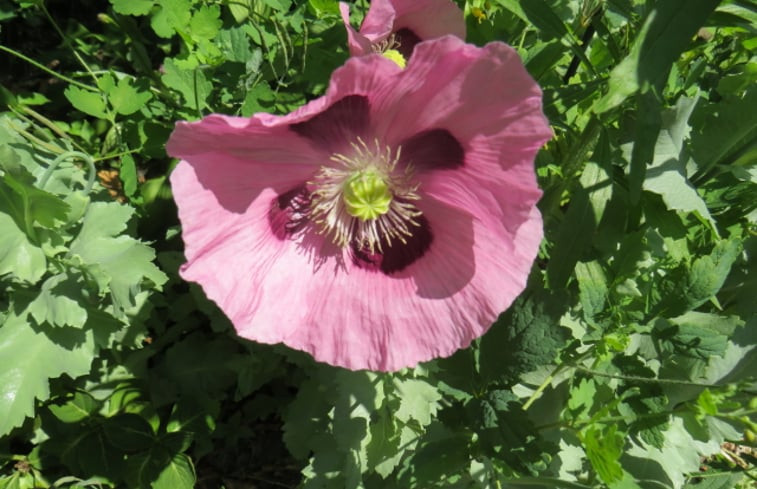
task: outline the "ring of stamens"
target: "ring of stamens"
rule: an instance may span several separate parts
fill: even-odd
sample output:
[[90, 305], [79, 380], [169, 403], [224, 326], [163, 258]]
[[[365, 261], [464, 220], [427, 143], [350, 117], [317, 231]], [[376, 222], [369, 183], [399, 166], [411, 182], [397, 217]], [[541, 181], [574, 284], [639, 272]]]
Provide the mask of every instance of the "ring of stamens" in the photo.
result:
[[[351, 145], [352, 152], [348, 154], [335, 153], [329, 158], [335, 165], [323, 166], [308, 184], [311, 191], [311, 219], [318, 227], [319, 232], [329, 237], [339, 247], [355, 244], [358, 249], [382, 253], [385, 245], [391, 247], [394, 241], [406, 242], [406, 238], [412, 235], [412, 228], [419, 226], [418, 217], [422, 214], [412, 202], [419, 200], [418, 185], [411, 182], [413, 170], [409, 165], [399, 169], [400, 147], [394, 153], [390, 147], [383, 147], [377, 139], [371, 146], [358, 137]], [[382, 202], [377, 209], [367, 214], [356, 214], [345, 201], [351, 196], [347, 187], [364, 175], [380, 180], [379, 187], [388, 191], [389, 197], [387, 206]]]
[[377, 54], [382, 54], [389, 50], [398, 50], [401, 44], [397, 38], [396, 34], [392, 34], [384, 40], [373, 43], [371, 46], [372, 51]]
[[373, 52], [381, 55], [393, 61], [402, 68], [405, 68], [406, 64], [406, 59], [399, 50], [401, 44], [396, 35], [392, 34], [386, 39], [372, 44], [371, 48]]

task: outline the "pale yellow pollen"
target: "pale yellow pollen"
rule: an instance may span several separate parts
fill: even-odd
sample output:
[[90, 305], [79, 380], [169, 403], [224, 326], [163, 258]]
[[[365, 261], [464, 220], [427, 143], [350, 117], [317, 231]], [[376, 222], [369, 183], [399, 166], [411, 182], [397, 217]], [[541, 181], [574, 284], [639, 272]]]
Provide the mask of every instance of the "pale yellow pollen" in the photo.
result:
[[371, 147], [359, 138], [351, 146], [352, 151], [347, 154], [336, 153], [331, 156], [332, 165], [324, 166], [308, 184], [312, 189], [311, 214], [321, 233], [331, 238], [336, 245], [344, 247], [351, 243], [371, 252], [383, 252], [383, 245], [390, 246], [396, 240], [405, 243], [407, 237], [412, 236], [412, 228], [419, 225], [417, 218], [422, 214], [412, 202], [419, 200], [418, 186], [411, 183], [412, 170], [409, 166], [402, 169], [397, 168], [400, 156], [400, 147], [394, 153], [390, 147], [383, 147], [377, 139]]

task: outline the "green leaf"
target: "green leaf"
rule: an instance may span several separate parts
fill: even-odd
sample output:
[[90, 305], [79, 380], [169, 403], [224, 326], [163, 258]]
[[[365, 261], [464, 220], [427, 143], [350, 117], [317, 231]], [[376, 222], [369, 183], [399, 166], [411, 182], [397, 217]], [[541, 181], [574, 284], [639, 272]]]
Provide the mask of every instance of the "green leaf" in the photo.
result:
[[150, 12], [155, 3], [154, 0], [110, 0], [114, 10], [118, 13], [128, 15], [133, 15], [137, 16], [146, 15]]
[[545, 469], [548, 458], [535, 427], [522, 408], [520, 401], [510, 390], [491, 390], [483, 398], [474, 400], [466, 406], [466, 411], [471, 423], [475, 428], [479, 436], [480, 443], [488, 456], [500, 459], [512, 469], [536, 475], [539, 471]]
[[252, 0], [241, 0], [229, 3], [228, 7], [233, 16], [235, 21], [239, 24], [246, 20], [249, 16], [252, 9]]
[[141, 109], [147, 101], [152, 98], [152, 94], [148, 91], [138, 91], [130, 82], [127, 78], [122, 78], [114, 88], [108, 92], [108, 99], [114, 110], [118, 113], [124, 115], [129, 115], [134, 113]]
[[462, 470], [470, 464], [471, 454], [469, 443], [469, 437], [462, 433], [448, 433], [446, 437], [438, 437], [420, 447], [407, 461], [401, 472], [398, 487], [433, 487], [437, 481], [441, 481]]
[[[548, 286], [553, 289], [560, 289], [567, 283], [577, 262], [591, 242], [597, 226], [612, 192], [612, 182], [607, 172], [599, 163], [592, 162], [585, 165], [579, 181], [580, 185], [573, 190], [568, 209], [559, 227], [547, 268]], [[579, 141], [578, 151], [586, 151], [596, 144], [600, 145], [593, 157], [597, 160], [605, 160], [606, 137], [600, 135], [597, 123], [593, 122], [587, 128]], [[574, 162], [580, 164], [582, 160]]]
[[370, 442], [367, 447], [367, 459], [368, 467], [378, 473], [384, 478], [388, 477], [394, 470], [400, 461], [405, 451], [400, 449], [401, 435], [396, 423], [391, 413], [384, 409], [379, 411], [377, 419], [370, 426]]
[[191, 18], [191, 4], [189, 0], [158, 0], [159, 10], [151, 17], [151, 26], [157, 35], [164, 38], [169, 38], [173, 36], [175, 32], [184, 32]]
[[567, 406], [573, 413], [573, 416], [577, 418], [583, 415], [588, 415], [594, 405], [597, 391], [597, 389], [595, 381], [591, 379], [581, 379], [578, 385], [571, 388]]
[[46, 258], [44, 252], [30, 242], [26, 234], [20, 229], [12, 218], [4, 213], [0, 213], [0, 278], [3, 278], [7, 273], [19, 280], [35, 284], [43, 275], [47, 268]]
[[586, 453], [587, 457], [601, 479], [608, 484], [619, 481], [623, 478], [623, 469], [619, 462], [624, 446], [624, 439], [621, 433], [617, 432], [617, 426], [611, 425], [604, 428], [590, 427], [583, 433], [582, 440]]
[[686, 176], [686, 160], [684, 156], [684, 139], [689, 131], [688, 120], [696, 104], [696, 99], [688, 99], [681, 96], [675, 108], [667, 111], [662, 114], [663, 121], [661, 130], [654, 146], [654, 154], [651, 164], [646, 170], [646, 175], [643, 185], [644, 190], [650, 191], [661, 196], [667, 207], [672, 210], [687, 212], [695, 212], [715, 225], [714, 221], [704, 201], [689, 182]]
[[223, 54], [228, 61], [246, 63], [252, 58], [252, 51], [250, 45], [250, 39], [242, 27], [235, 27], [234, 28], [221, 30], [215, 40], [216, 45], [220, 48]]
[[580, 300], [584, 313], [588, 318], [592, 318], [602, 311], [606, 303], [608, 291], [607, 282], [604, 272], [600, 264], [594, 260], [590, 262], [578, 262], [575, 271], [578, 282], [580, 294]]
[[400, 406], [394, 414], [396, 418], [403, 422], [407, 423], [412, 419], [418, 422], [422, 426], [428, 425], [439, 407], [438, 403], [441, 399], [441, 395], [437, 388], [424, 381], [415, 379], [404, 379], [394, 378], [394, 384], [400, 398]]
[[108, 117], [106, 105], [101, 94], [96, 92], [87, 91], [74, 86], [69, 86], [64, 92], [65, 96], [75, 108], [84, 113], [100, 119], [107, 119]]
[[283, 439], [292, 455], [299, 460], [306, 460], [309, 454], [314, 439], [320, 438], [322, 433], [328, 430], [329, 420], [326, 414], [331, 407], [331, 400], [325, 395], [328, 391], [326, 384], [329, 380], [313, 377], [301, 385], [297, 395], [284, 412], [284, 432]]
[[757, 85], [752, 85], [740, 96], [729, 96], [717, 103], [700, 103], [691, 117], [691, 124], [693, 128], [691, 138], [693, 157], [703, 171], [719, 163], [727, 163], [729, 157], [736, 155], [754, 145], [757, 134], [757, 111], [745, 110], [743, 108], [757, 106]]
[[270, 110], [274, 103], [276, 95], [266, 82], [260, 82], [247, 92], [241, 111], [243, 116], [248, 117], [255, 113]]
[[276, 10], [280, 11], [285, 12], [289, 10], [291, 6], [291, 0], [263, 0], [263, 3]]
[[71, 279], [64, 273], [49, 278], [43, 283], [39, 295], [28, 305], [28, 311], [38, 324], [48, 323], [54, 326], [71, 326], [77, 328], [82, 328], [87, 320], [87, 311], [78, 301], [71, 298], [81, 295], [81, 291], [85, 286], [81, 282]]
[[658, 85], [665, 80], [672, 64], [689, 44], [691, 39], [721, 0], [671, 0], [663, 2], [656, 2], [649, 12], [628, 56], [611, 71], [608, 93], [595, 104], [593, 109], [598, 113], [603, 113], [619, 105], [628, 97], [636, 93], [639, 89]]
[[543, 0], [497, 0], [497, 2], [518, 16], [528, 24], [532, 24], [545, 34], [547, 39], [552, 38], [561, 38], [568, 35], [569, 31], [565, 25], [555, 13], [554, 8], [549, 5]]
[[667, 478], [669, 487], [678, 488], [682, 487], [686, 478], [685, 474], [698, 472], [702, 455], [708, 455], [719, 450], [718, 444], [706, 444], [698, 443], [685, 428], [680, 418], [674, 417], [668, 429], [663, 432], [665, 440], [662, 447], [658, 448], [642, 442], [630, 444], [627, 452], [628, 457], [624, 457], [623, 467], [638, 480], [659, 480], [661, 471]]
[[216, 37], [222, 25], [220, 17], [220, 7], [216, 5], [209, 6], [203, 5], [196, 11], [193, 14], [189, 24], [191, 34], [194, 39], [212, 39]]
[[138, 177], [135, 160], [131, 155], [124, 155], [121, 159], [121, 165], [119, 169], [119, 177], [122, 182], [125, 195], [130, 199], [134, 199], [136, 193], [138, 188]]
[[50, 394], [48, 380], [66, 374], [73, 378], [88, 373], [96, 350], [92, 332], [79, 330], [58, 330], [55, 335], [42, 332], [32, 327], [23, 316], [19, 317], [11, 314], [5, 320], [0, 329], [0, 356], [3, 360], [0, 364], [0, 437], [8, 434], [12, 428], [21, 424], [25, 418], [34, 414], [34, 400], [46, 401]]
[[726, 472], [722, 473], [707, 474], [707, 476], [702, 478], [694, 478], [683, 487], [683, 489], [733, 489], [740, 486], [737, 485], [743, 478], [745, 474], [739, 473]]
[[317, 16], [321, 18], [326, 15], [339, 15], [339, 4], [337, 0], [308, 0], [308, 4], [315, 10]]
[[212, 89], [212, 84], [207, 79], [202, 70], [198, 68], [192, 69], [180, 69], [171, 58], [167, 58], [163, 66], [165, 73], [162, 78], [165, 85], [180, 92], [184, 98], [189, 107], [199, 110], [205, 107], [207, 99]]
[[17, 173], [6, 172], [0, 179], [0, 211], [4, 212], [13, 217], [20, 227], [26, 231], [29, 236], [33, 237], [35, 233], [31, 225], [37, 223], [48, 228], [53, 228], [59, 223], [65, 222], [70, 208], [68, 204], [60, 198], [50, 193], [35, 187], [33, 183], [34, 179], [23, 167], [17, 167]]
[[122, 310], [135, 305], [135, 297], [144, 279], [148, 279], [156, 286], [161, 286], [167, 279], [166, 275], [152, 263], [155, 257], [155, 251], [148, 246], [126, 235], [119, 235], [126, 227], [128, 221], [134, 213], [133, 208], [115, 203], [94, 202], [89, 207], [85, 215], [81, 231], [70, 247], [70, 254], [79, 257], [97, 279], [101, 291], [109, 290], [118, 315]]
[[84, 427], [76, 437], [65, 439], [53, 439], [51, 443], [67, 443], [62, 449], [56, 450], [66, 465], [77, 467], [79, 471], [89, 474], [108, 474], [116, 478], [123, 470], [124, 460], [122, 452], [108, 443], [102, 429], [96, 425], [88, 429]]
[[732, 239], [719, 241], [710, 256], [704, 256], [696, 259], [689, 270], [683, 292], [690, 309], [697, 307], [713, 297], [719, 291], [728, 275], [734, 262], [740, 253], [740, 243], [738, 239]]
[[98, 404], [91, 395], [77, 390], [72, 399], [62, 405], [54, 404], [49, 405], [48, 408], [53, 415], [61, 421], [65, 423], [75, 423], [87, 418], [97, 410]]
[[176, 454], [171, 460], [167, 467], [160, 473], [156, 481], [151, 484], [152, 489], [192, 489], [195, 487], [196, 477], [194, 467], [189, 457], [183, 454]]
[[109, 443], [123, 451], [129, 452], [147, 450], [156, 442], [155, 437], [151, 426], [144, 418], [136, 414], [128, 413], [124, 413], [107, 419], [103, 426], [105, 435]]
[[563, 345], [568, 336], [566, 328], [562, 327], [559, 322], [567, 307], [567, 295], [563, 293], [552, 293], [542, 290], [524, 294], [497, 320], [488, 333], [481, 338], [479, 358], [481, 375], [486, 379], [512, 383], [522, 374], [554, 361], [558, 347]]
[[675, 351], [680, 355], [707, 360], [714, 355], [723, 356], [727, 348], [729, 335], [739, 326], [744, 323], [737, 317], [720, 317], [714, 314], [689, 312], [681, 316], [667, 320], [658, 318], [655, 323], [655, 336], [667, 343]]

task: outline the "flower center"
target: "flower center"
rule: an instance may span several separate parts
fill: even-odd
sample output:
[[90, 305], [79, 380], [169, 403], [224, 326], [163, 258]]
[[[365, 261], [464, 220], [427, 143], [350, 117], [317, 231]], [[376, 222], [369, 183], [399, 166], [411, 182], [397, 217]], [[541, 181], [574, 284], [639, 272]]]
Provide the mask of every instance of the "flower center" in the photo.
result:
[[385, 40], [373, 44], [372, 49], [375, 53], [380, 54], [386, 58], [396, 63], [399, 67], [404, 69], [406, 65], [406, 58], [399, 52], [400, 43], [395, 35], [393, 34]]
[[389, 49], [382, 52], [382, 55], [386, 58], [390, 59], [390, 60], [395, 62], [399, 67], [404, 69], [406, 65], [406, 61], [404, 57], [398, 50], [394, 49]]
[[308, 185], [311, 191], [311, 217], [318, 226], [321, 233], [331, 238], [335, 244], [342, 247], [352, 244], [371, 253], [382, 252], [384, 245], [391, 246], [396, 239], [405, 244], [407, 237], [412, 236], [412, 228], [419, 226], [417, 218], [422, 215], [412, 202], [420, 199], [417, 193], [418, 186], [411, 183], [412, 171], [410, 167], [397, 169], [401, 149], [393, 152], [391, 148], [381, 146], [377, 139], [371, 147], [359, 138], [351, 146], [351, 152], [344, 154], [335, 153], [331, 157], [332, 165], [323, 166]]
[[347, 211], [351, 216], [356, 217], [365, 221], [375, 219], [389, 211], [391, 202], [393, 197], [388, 185], [375, 168], [370, 168], [356, 172], [345, 181], [342, 197]]

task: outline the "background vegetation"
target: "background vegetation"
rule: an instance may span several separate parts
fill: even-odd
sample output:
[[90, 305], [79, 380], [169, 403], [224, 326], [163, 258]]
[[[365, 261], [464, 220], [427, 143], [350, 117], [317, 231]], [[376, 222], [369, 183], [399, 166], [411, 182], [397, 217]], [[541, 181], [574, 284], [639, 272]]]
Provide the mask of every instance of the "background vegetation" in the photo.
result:
[[[197, 286], [180, 281], [176, 271], [183, 260], [180, 232], [167, 178], [174, 163], [162, 148], [175, 121], [217, 112], [247, 116], [258, 111], [284, 114], [325, 91], [330, 73], [347, 58], [345, 33], [334, 0], [0, 0], [0, 489], [73, 488], [518, 488], [522, 487], [723, 489], [749, 486], [755, 482], [757, 300], [757, 7], [747, 0], [461, 0], [473, 44], [501, 40], [514, 46], [544, 91], [544, 105], [556, 136], [537, 157], [546, 236], [526, 292], [481, 340], [456, 355], [394, 374], [352, 372], [315, 363], [303, 353], [243, 341]], [[353, 23], [358, 26], [368, 2], [353, 5]]]

